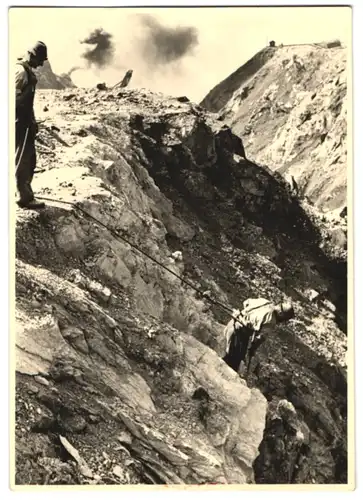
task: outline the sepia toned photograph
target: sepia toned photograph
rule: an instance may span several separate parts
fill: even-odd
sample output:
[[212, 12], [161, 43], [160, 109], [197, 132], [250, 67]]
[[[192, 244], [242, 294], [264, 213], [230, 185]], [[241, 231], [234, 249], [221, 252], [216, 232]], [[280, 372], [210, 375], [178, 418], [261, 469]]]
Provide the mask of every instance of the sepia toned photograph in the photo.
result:
[[238, 486], [253, 489], [259, 485], [350, 486], [354, 483], [352, 405], [353, 341], [348, 252], [351, 248], [352, 102], [352, 9], [346, 6], [242, 7], [14, 7], [8, 8], [9, 38], [10, 201], [14, 230], [14, 295], [12, 339], [12, 488], [34, 486], [130, 487], [139, 485], [200, 486]]

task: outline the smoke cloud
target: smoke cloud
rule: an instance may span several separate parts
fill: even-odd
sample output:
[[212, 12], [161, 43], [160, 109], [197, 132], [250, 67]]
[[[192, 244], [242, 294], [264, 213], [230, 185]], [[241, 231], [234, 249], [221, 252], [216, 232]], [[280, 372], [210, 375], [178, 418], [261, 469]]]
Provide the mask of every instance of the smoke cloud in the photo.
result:
[[183, 26], [171, 27], [163, 26], [158, 20], [149, 15], [138, 15], [143, 29], [146, 29], [146, 36], [139, 39], [139, 44], [144, 56], [148, 59], [149, 63], [160, 65], [166, 65], [179, 60], [185, 56], [192, 53], [193, 49], [198, 45], [198, 32], [196, 28], [192, 27], [181, 27]]
[[110, 86], [120, 83], [125, 73], [130, 67], [133, 71], [132, 87], [139, 88], [145, 87], [151, 90], [174, 95], [184, 93], [185, 79], [194, 76], [197, 63], [196, 59], [187, 56], [194, 56], [199, 45], [199, 34], [197, 29], [189, 25], [168, 24], [156, 16], [137, 13], [133, 13], [117, 22], [112, 22], [97, 29], [91, 28], [86, 35], [79, 38], [79, 44], [78, 60], [74, 60], [68, 74], [77, 86], [83, 87], [94, 86], [102, 80]]
[[83, 68], [80, 66], [74, 66], [67, 72], [67, 76], [69, 76], [69, 78], [72, 74], [74, 72]]
[[93, 65], [99, 68], [104, 68], [111, 64], [113, 60], [115, 51], [115, 47], [113, 41], [113, 35], [105, 31], [101, 28], [94, 30], [88, 37], [81, 41], [82, 45], [83, 44], [93, 45], [94, 47], [87, 50], [81, 55], [86, 61], [89, 67]]

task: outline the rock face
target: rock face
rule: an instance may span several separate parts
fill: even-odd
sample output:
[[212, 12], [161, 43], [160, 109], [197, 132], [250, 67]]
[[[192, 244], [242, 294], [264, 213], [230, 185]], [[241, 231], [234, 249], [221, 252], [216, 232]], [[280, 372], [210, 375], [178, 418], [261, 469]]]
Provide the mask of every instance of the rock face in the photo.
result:
[[36, 75], [38, 79], [37, 88], [40, 89], [52, 89], [59, 90], [68, 88], [72, 88], [76, 87], [69, 75], [65, 74], [60, 75], [56, 75], [53, 71], [50, 62], [46, 60], [43, 66], [35, 70]]
[[206, 109], [219, 114], [222, 119], [232, 126], [233, 131], [242, 138], [250, 159], [285, 174], [291, 174], [296, 178], [302, 193], [308, 196], [318, 207], [330, 210], [341, 208], [346, 204], [347, 194], [347, 50], [336, 42], [321, 44], [265, 48], [217, 86], [205, 97], [201, 104]]
[[[346, 261], [335, 253], [332, 241], [324, 242], [320, 228], [311, 221], [280, 175], [245, 159], [242, 142], [229, 128], [189, 101], [133, 90], [107, 91], [72, 89], [72, 93], [59, 91], [37, 92], [36, 117], [47, 120], [39, 132], [38, 168], [33, 185], [37, 196], [72, 202], [75, 206], [50, 201], [42, 212], [18, 211], [16, 237], [16, 359], [17, 381], [16, 416], [17, 484], [78, 484], [147, 483], [170, 484], [295, 482], [346, 483], [346, 377], [345, 373]], [[239, 307], [245, 298], [258, 296], [278, 300], [292, 296], [298, 317], [289, 325], [280, 327], [255, 356], [247, 381], [231, 370], [220, 358], [224, 353], [223, 328], [230, 316], [206, 298], [216, 299], [231, 307]], [[192, 284], [201, 294], [146, 257], [145, 252]], [[311, 288], [319, 297], [310, 302]], [[79, 209], [104, 223], [107, 229]]]

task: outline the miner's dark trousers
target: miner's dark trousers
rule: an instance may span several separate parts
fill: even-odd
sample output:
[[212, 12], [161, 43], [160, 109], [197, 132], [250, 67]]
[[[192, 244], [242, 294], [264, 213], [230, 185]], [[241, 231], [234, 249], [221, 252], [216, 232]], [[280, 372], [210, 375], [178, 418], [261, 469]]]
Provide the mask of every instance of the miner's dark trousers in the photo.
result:
[[249, 340], [253, 332], [250, 332], [250, 330], [241, 328], [242, 329], [237, 330], [232, 334], [228, 353], [222, 358], [231, 368], [237, 372], [239, 368], [241, 361], [244, 361], [246, 356], [249, 344]]
[[16, 121], [16, 148], [15, 152], [16, 160], [16, 181], [19, 200], [22, 204], [26, 204], [30, 202], [34, 199], [34, 196], [31, 185], [35, 171], [36, 163], [35, 136], [32, 126], [30, 127], [27, 135], [26, 136], [27, 125], [20, 121]]

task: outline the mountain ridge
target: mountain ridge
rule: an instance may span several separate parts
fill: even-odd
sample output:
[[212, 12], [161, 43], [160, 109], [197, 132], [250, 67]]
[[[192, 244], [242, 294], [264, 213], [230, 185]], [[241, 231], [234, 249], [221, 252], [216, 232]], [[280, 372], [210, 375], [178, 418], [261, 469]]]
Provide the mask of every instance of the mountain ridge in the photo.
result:
[[328, 211], [345, 208], [347, 201], [347, 70], [347, 49], [337, 42], [316, 44], [286, 45], [264, 48], [246, 63], [210, 91], [200, 104], [208, 110], [218, 113], [221, 119], [230, 125], [235, 133], [242, 138], [250, 158], [275, 170], [294, 176], [303, 195], [307, 196], [322, 210]]
[[37, 85], [37, 89], [52, 89], [59, 90], [69, 88], [75, 88], [76, 86], [73, 82], [70, 75], [63, 73], [60, 75], [56, 75], [53, 71], [52, 67], [49, 61], [45, 61], [42, 67], [37, 68], [35, 71], [38, 80]]

